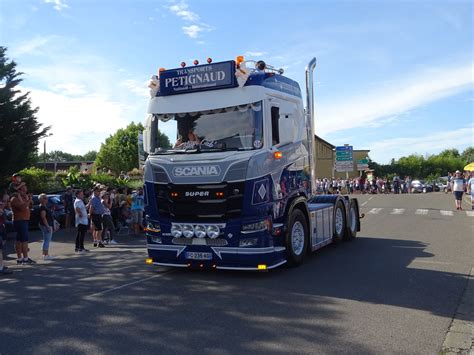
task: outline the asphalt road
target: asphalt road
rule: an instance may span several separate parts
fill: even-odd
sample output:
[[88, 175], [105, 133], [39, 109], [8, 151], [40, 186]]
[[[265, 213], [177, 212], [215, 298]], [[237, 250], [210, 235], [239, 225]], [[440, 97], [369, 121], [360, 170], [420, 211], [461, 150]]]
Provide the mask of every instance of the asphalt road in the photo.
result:
[[[330, 246], [312, 254], [300, 268], [282, 268], [264, 273], [257, 273], [193, 271], [151, 267], [144, 264], [143, 238], [122, 237], [122, 245], [93, 250], [87, 255], [74, 255], [72, 231], [63, 231], [56, 235], [51, 250], [59, 259], [30, 266], [15, 266], [12, 259], [6, 261], [15, 272], [11, 278], [0, 277], [0, 354], [165, 353], [214, 353], [218, 354], [267, 353], [409, 353], [430, 354], [439, 353], [447, 330], [466, 284], [466, 276], [474, 265], [473, 216], [463, 211], [453, 211], [452, 195], [433, 193], [424, 195], [364, 195], [359, 198], [365, 216], [358, 239]], [[32, 256], [38, 256], [40, 245], [39, 241], [31, 243]]]

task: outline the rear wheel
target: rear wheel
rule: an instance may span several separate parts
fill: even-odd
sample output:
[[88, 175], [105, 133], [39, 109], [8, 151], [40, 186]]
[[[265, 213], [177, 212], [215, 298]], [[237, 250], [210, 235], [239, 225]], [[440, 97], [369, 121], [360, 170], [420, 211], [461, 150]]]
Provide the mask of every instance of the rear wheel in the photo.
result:
[[355, 200], [351, 200], [350, 203], [349, 212], [348, 227], [346, 230], [345, 237], [344, 235], [344, 240], [352, 240], [356, 237], [357, 233], [358, 225], [359, 211], [358, 206]]
[[344, 203], [340, 200], [338, 200], [335, 206], [334, 215], [334, 231], [333, 240], [334, 242], [338, 242], [342, 240], [346, 231], [346, 218], [345, 214]]
[[296, 266], [302, 263], [307, 252], [308, 246], [308, 229], [307, 222], [305, 216], [301, 210], [295, 209], [292, 213], [288, 227], [285, 240], [286, 244], [287, 255], [287, 259], [290, 266]]

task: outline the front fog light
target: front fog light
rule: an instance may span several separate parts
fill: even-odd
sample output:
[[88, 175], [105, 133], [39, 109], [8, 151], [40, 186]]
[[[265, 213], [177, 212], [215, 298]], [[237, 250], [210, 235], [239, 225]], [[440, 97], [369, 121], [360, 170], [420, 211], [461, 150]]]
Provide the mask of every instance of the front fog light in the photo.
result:
[[195, 234], [197, 238], [205, 238], [206, 234], [206, 228], [204, 226], [200, 225], [196, 225], [194, 229]]
[[161, 237], [153, 236], [152, 235], [151, 240], [154, 243], [161, 244], [162, 242]]
[[178, 238], [182, 236], [182, 230], [181, 225], [173, 225], [171, 228], [171, 233], [174, 238]]
[[207, 227], [207, 234], [209, 238], [214, 239], [218, 237], [220, 232], [219, 226], [211, 225]]
[[194, 235], [194, 229], [192, 225], [183, 225], [182, 228], [182, 233], [184, 237], [188, 238], [192, 238]]

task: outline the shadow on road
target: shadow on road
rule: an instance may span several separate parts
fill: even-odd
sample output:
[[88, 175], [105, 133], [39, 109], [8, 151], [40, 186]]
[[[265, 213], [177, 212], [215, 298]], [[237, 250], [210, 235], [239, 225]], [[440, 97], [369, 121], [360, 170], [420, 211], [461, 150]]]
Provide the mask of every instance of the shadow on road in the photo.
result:
[[[359, 238], [356, 241], [326, 248], [310, 256], [305, 264], [298, 268], [282, 268], [266, 273], [217, 272], [156, 269], [143, 265], [144, 252], [111, 248], [45, 265], [26, 267], [12, 278], [0, 282], [0, 331], [2, 338], [0, 353], [131, 352], [178, 353], [308, 352], [317, 343], [334, 352], [372, 353], [366, 345], [354, 342], [337, 323], [345, 313], [341, 299], [424, 310], [447, 318], [453, 315], [460, 294], [455, 294], [450, 290], [462, 290], [467, 278], [461, 275], [417, 268], [409, 266], [415, 258], [429, 258], [433, 255], [424, 251], [427, 244], [393, 239]], [[155, 275], [161, 276], [95, 297], [89, 295]], [[69, 238], [63, 243], [74, 243]]]

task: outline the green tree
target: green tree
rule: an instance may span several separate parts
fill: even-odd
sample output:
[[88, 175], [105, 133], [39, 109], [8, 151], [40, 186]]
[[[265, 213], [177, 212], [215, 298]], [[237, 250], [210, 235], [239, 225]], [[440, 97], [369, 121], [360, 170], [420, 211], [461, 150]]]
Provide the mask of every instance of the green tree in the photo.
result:
[[472, 162], [474, 162], [474, 147], [468, 147], [462, 152], [461, 157], [465, 163], [466, 165]]
[[6, 55], [7, 48], [0, 46], [0, 130], [2, 137], [0, 141], [0, 181], [5, 181], [6, 177], [34, 163], [39, 139], [45, 136], [50, 127], [43, 127], [38, 121], [36, 114], [39, 108], [33, 108], [29, 96], [29, 92], [23, 93], [16, 88], [22, 81], [21, 76], [23, 73], [15, 71], [17, 64], [13, 60], [9, 60]]
[[97, 151], [93, 151], [95, 150], [91, 151], [90, 151], [84, 154], [81, 160], [88, 161], [95, 161], [97, 157]]
[[120, 129], [114, 134], [110, 136], [102, 143], [95, 162], [98, 169], [109, 169], [117, 175], [122, 171], [128, 171], [138, 167], [138, 133], [144, 130], [142, 123], [136, 124], [132, 122], [124, 129]]

